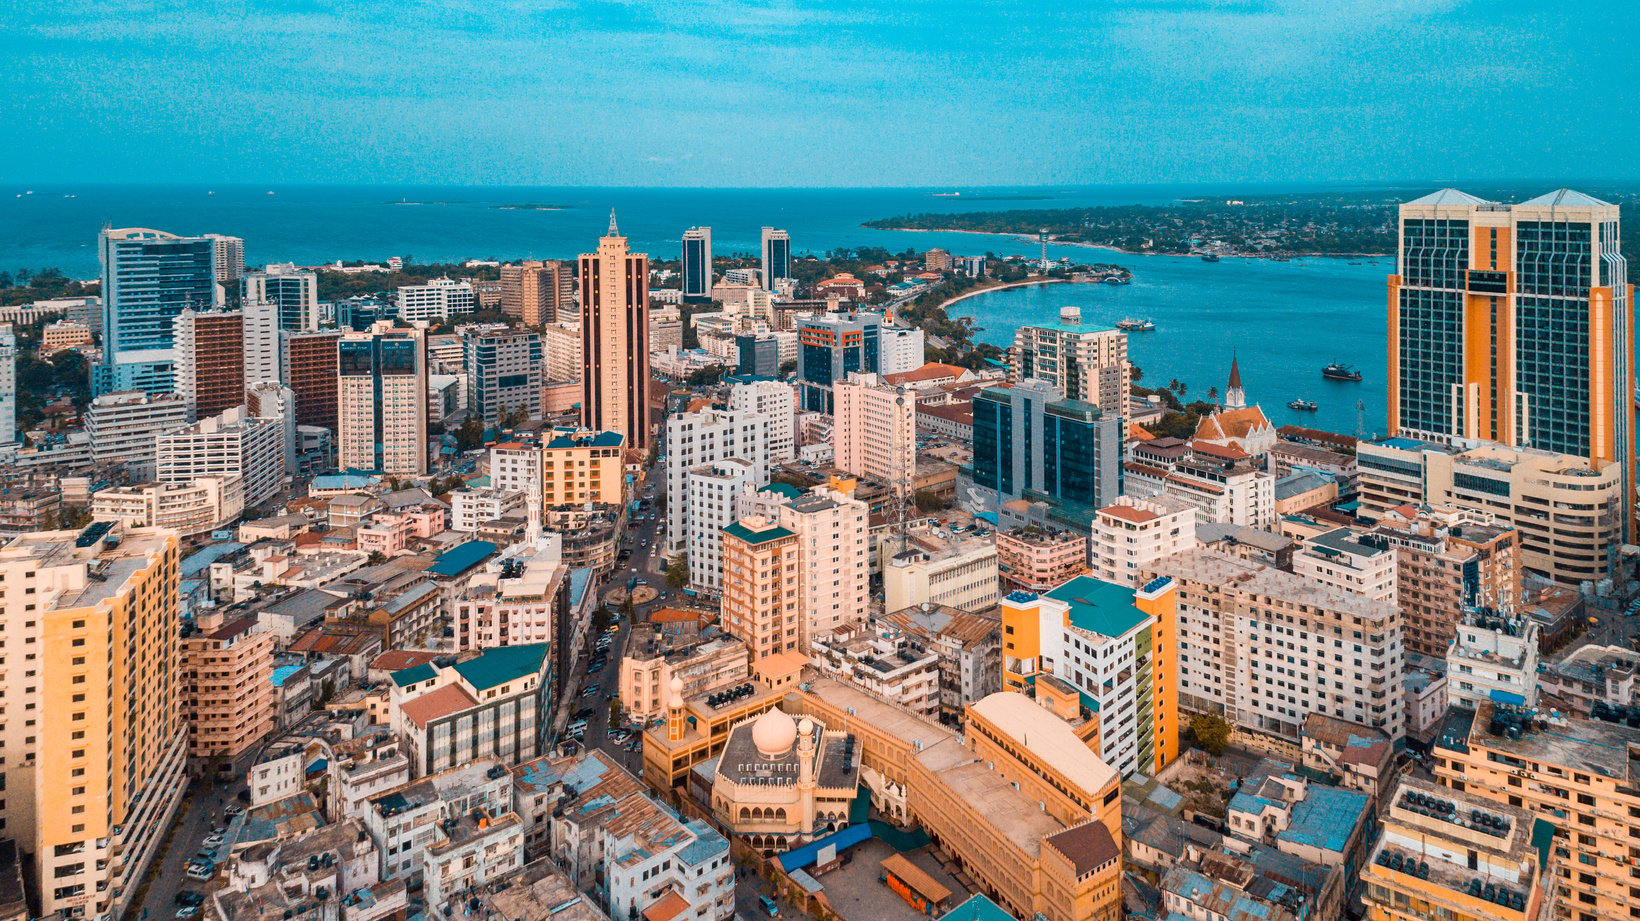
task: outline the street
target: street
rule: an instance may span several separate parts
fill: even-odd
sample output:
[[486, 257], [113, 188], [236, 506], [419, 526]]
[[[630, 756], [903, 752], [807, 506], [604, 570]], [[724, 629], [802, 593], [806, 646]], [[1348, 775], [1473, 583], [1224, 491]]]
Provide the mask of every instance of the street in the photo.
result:
[[229, 804], [238, 802], [236, 796], [243, 785], [242, 781], [226, 785], [210, 783], [204, 780], [194, 780], [171, 831], [171, 836], [156, 857], [157, 869], [140, 902], [133, 903], [131, 917], [151, 921], [173, 917], [178, 907], [175, 901], [176, 894], [186, 889], [202, 891], [208, 883], [189, 879], [185, 874], [186, 865], [203, 847], [203, 841], [212, 828], [227, 825], [221, 811]]

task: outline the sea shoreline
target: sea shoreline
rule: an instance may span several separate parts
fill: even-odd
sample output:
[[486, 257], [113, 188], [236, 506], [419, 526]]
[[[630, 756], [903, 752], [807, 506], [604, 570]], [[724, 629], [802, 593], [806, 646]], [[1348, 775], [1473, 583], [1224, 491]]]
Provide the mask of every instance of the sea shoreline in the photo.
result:
[[[1270, 254], [1234, 253], [1217, 254], [1224, 258], [1240, 258], [1278, 261], [1297, 258], [1360, 259], [1393, 258], [1393, 253], [1328, 253], [1295, 251]], [[951, 228], [869, 227], [861, 225], [867, 229], [905, 233], [949, 233], [999, 237], [1010, 237], [1034, 243], [1038, 240], [1034, 235], [1014, 232], [982, 231]], [[1180, 258], [1198, 258], [1203, 254], [1137, 251], [1109, 245], [1051, 237], [1047, 242], [1054, 245], [1075, 246], [1102, 250], [1119, 254], [1144, 257], [1169, 256]]]
[[1069, 283], [1071, 279], [1052, 277], [1039, 277], [964, 292], [940, 303], [937, 309], [943, 311], [951, 305], [972, 297], [1009, 289], [1027, 286], [1057, 283]]

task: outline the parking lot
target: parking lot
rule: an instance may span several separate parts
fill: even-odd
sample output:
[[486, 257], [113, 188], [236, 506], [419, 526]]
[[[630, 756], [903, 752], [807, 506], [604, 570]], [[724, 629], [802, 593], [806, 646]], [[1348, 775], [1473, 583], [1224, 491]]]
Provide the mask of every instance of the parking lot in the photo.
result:
[[[927, 916], [917, 911], [879, 879], [881, 862], [896, 852], [894, 848], [879, 839], [870, 838], [847, 851], [848, 863], [819, 877], [827, 901], [840, 918], [850, 921], [924, 921]], [[945, 907], [953, 907], [966, 899], [970, 893], [941, 863], [931, 848], [925, 847], [906, 853], [907, 859], [951, 890], [952, 894]]]

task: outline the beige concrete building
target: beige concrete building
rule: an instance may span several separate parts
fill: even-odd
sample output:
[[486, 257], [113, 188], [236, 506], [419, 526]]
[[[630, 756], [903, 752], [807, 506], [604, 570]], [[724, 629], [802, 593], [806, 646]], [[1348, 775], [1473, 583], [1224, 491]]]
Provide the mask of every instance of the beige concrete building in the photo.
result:
[[580, 380], [582, 363], [583, 347], [580, 323], [577, 317], [575, 322], [546, 323], [541, 328], [545, 367], [545, 381], [550, 382], [568, 382]]
[[992, 540], [975, 537], [939, 537], [930, 529], [912, 529], [903, 545], [897, 535], [886, 536], [879, 547], [886, 611], [896, 611], [924, 604], [942, 605], [970, 612], [983, 612], [993, 609], [999, 601], [998, 554], [996, 545]]
[[1364, 540], [1364, 533], [1347, 528], [1331, 528], [1309, 536], [1298, 544], [1292, 557], [1292, 570], [1295, 575], [1312, 580], [1320, 584], [1382, 602], [1395, 603], [1397, 596], [1397, 574], [1396, 553], [1378, 541]]
[[682, 693], [685, 698], [695, 698], [720, 688], [745, 682], [751, 677], [750, 659], [746, 643], [730, 635], [667, 651], [658, 632], [651, 631], [648, 637], [649, 643], [641, 643], [636, 633], [629, 639], [626, 654], [621, 663], [619, 677], [619, 695], [623, 707], [632, 719], [647, 721], [664, 715], [670, 687], [674, 678], [682, 682]]
[[1197, 509], [1190, 504], [1165, 496], [1146, 498], [1123, 496], [1096, 514], [1091, 527], [1090, 552], [1092, 574], [1099, 578], [1137, 588], [1147, 580], [1143, 575], [1155, 562], [1173, 554], [1193, 549], [1198, 545], [1196, 535]]
[[16, 538], [0, 549], [0, 582], [7, 586], [0, 608], [11, 666], [2, 682], [8, 711], [0, 722], [4, 762], [6, 831], [32, 856], [41, 913], [83, 914], [87, 918], [118, 918], [125, 913], [161, 843], [186, 788], [187, 731], [182, 716], [178, 641], [179, 555], [177, 536], [163, 530], [131, 530], [98, 524], [85, 531], [40, 532]]
[[1594, 469], [1583, 459], [1531, 449], [1486, 445], [1462, 452], [1446, 446], [1400, 438], [1359, 445], [1360, 501], [1363, 512], [1382, 515], [1402, 505], [1423, 504], [1480, 513], [1518, 531], [1521, 566], [1562, 582], [1575, 583], [1605, 578], [1622, 540], [1621, 521], [1622, 482], [1620, 466], [1614, 462]]
[[1221, 713], [1255, 743], [1296, 746], [1305, 716], [1317, 712], [1381, 730], [1396, 740], [1404, 735], [1402, 626], [1400, 611], [1393, 605], [1336, 589], [1255, 562], [1204, 549], [1172, 556], [1153, 565], [1146, 574], [1171, 577], [1178, 583], [1178, 660], [1191, 666], [1179, 669], [1180, 710]]
[[198, 615], [191, 632], [185, 632], [182, 641], [183, 715], [189, 728], [190, 758], [203, 763], [214, 759], [232, 763], [275, 728], [275, 692], [271, 681], [276, 637], [272, 632], [256, 632], [257, 618], [248, 617], [226, 622], [219, 611]]
[[1552, 723], [1531, 719], [1510, 708], [1483, 701], [1478, 710], [1452, 709], [1433, 746], [1435, 776], [1443, 788], [1487, 800], [1496, 813], [1507, 807], [1521, 809], [1555, 828], [1549, 846], [1558, 852], [1557, 917], [1581, 921], [1620, 921], [1640, 912], [1640, 870], [1634, 866], [1633, 849], [1640, 833], [1640, 779], [1636, 774], [1636, 752], [1640, 750], [1640, 731], [1619, 721], [1555, 719]]
[[1006, 531], [998, 530], [995, 535], [999, 572], [1004, 591], [1018, 589], [1035, 592], [1045, 591], [1088, 571], [1088, 538], [1071, 531], [1032, 525]]
[[401, 476], [426, 474], [428, 447], [427, 415], [428, 387], [422, 330], [397, 328], [381, 321], [367, 333], [348, 333], [337, 343], [339, 427], [337, 439], [339, 467]]
[[1037, 379], [1049, 382], [1067, 398], [1097, 405], [1106, 416], [1117, 416], [1126, 422], [1130, 413], [1128, 396], [1131, 373], [1128, 352], [1127, 334], [1117, 329], [1091, 324], [1083, 325], [1080, 308], [1062, 308], [1059, 324], [1052, 326], [1023, 325], [1016, 331], [1014, 344], [1009, 352], [1011, 377], [1015, 380]]
[[1537, 830], [1540, 821], [1527, 809], [1504, 807], [1483, 798], [1411, 779], [1402, 781], [1389, 800], [1379, 838], [1361, 872], [1369, 921], [1419, 921], [1433, 917], [1458, 921], [1535, 921], [1555, 916], [1554, 874], [1559, 861], [1551, 849], [1539, 845]]
[[855, 372], [833, 385], [834, 407], [833, 440], [835, 466], [842, 471], [879, 480], [902, 494], [908, 493], [916, 473], [916, 395], [908, 388], [886, 386], [876, 374]]
[[926, 604], [885, 615], [881, 620], [899, 630], [901, 634], [935, 655], [939, 679], [939, 721], [950, 724], [961, 724], [967, 705], [1001, 689], [1001, 624], [999, 619], [944, 606]]
[[828, 485], [814, 487], [811, 491], [775, 508], [777, 522], [797, 535], [799, 548], [800, 648], [806, 648], [812, 640], [864, 619], [870, 603], [869, 509], [865, 503], [852, 498], [854, 481], [835, 481]]
[[573, 271], [564, 264], [556, 261], [526, 260], [519, 264], [507, 264], [500, 267], [500, 308], [507, 316], [516, 318], [527, 326], [535, 327], [574, 314], [574, 286]]
[[884, 621], [873, 619], [867, 623], [851, 624], [828, 633], [814, 635], [809, 649], [810, 665], [815, 671], [857, 687], [878, 698], [902, 707], [922, 718], [938, 720], [941, 708], [939, 657], [915, 638]]
[[1519, 532], [1498, 522], [1489, 515], [1455, 510], [1402, 506], [1381, 516], [1369, 539], [1388, 545], [1395, 551], [1397, 570], [1397, 602], [1403, 613], [1406, 650], [1427, 656], [1444, 657], [1466, 607], [1496, 608], [1513, 606], [1522, 596]]
[[720, 620], [725, 631], [747, 643], [753, 663], [766, 657], [799, 649], [802, 615], [799, 601], [801, 549], [797, 534], [762, 516], [751, 516], [723, 528], [723, 589]]
[[616, 432], [624, 436], [627, 449], [646, 453], [651, 443], [649, 400], [650, 366], [648, 338], [648, 260], [645, 254], [629, 253], [626, 237], [620, 236], [612, 212], [608, 234], [600, 239], [597, 252], [580, 255], [582, 359], [580, 378], [583, 386], [582, 424], [591, 430]]
[[244, 504], [240, 478], [236, 476], [201, 476], [188, 483], [152, 483], [136, 486], [105, 488], [93, 494], [91, 512], [93, 520], [115, 522], [131, 527], [161, 527], [176, 531], [181, 537], [196, 537], [228, 524], [241, 514]]

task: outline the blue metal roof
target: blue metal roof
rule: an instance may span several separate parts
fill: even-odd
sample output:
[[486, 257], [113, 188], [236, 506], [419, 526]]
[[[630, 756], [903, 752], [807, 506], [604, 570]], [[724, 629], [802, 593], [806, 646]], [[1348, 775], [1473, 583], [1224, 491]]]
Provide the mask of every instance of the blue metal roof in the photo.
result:
[[482, 562], [497, 551], [496, 545], [490, 541], [474, 540], [462, 544], [441, 553], [430, 567], [425, 571], [442, 576], [455, 576], [463, 573]]
[[437, 672], [431, 665], [425, 663], [408, 668], [393, 672], [389, 676], [396, 686], [403, 687], [436, 677]]
[[454, 666], [455, 670], [476, 689], [482, 691], [540, 671], [548, 650], [548, 643], [538, 643], [523, 645], [501, 647], [487, 650], [478, 657], [458, 663]]
[[1364, 793], [1311, 783], [1308, 787], [1304, 799], [1293, 805], [1288, 828], [1277, 835], [1278, 839], [1337, 853], [1343, 852], [1353, 831], [1362, 821], [1368, 807], [1368, 798]]
[[1071, 624], [1076, 627], [1105, 637], [1121, 637], [1146, 621], [1150, 617], [1135, 606], [1135, 589], [1089, 576], [1082, 576], [1071, 580], [1047, 593], [1047, 597], [1068, 604]]
[[1012, 916], [983, 894], [976, 894], [940, 917], [939, 921], [1015, 921]]

